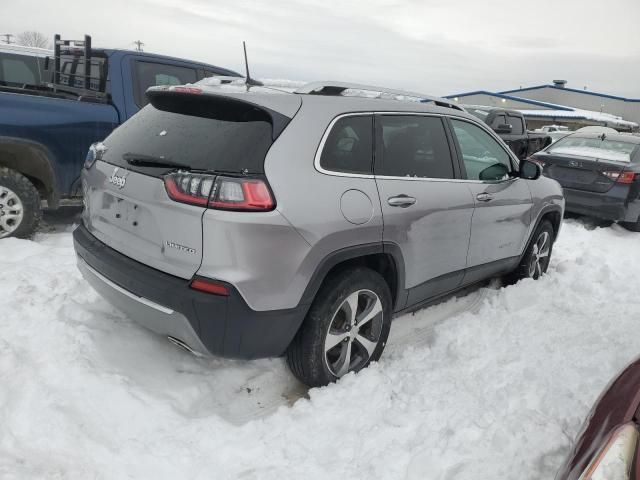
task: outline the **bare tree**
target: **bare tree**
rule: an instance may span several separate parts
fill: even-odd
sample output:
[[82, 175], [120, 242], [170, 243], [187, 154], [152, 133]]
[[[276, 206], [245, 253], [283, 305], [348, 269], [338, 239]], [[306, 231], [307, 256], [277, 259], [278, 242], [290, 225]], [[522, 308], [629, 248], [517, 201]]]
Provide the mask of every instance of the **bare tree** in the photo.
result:
[[17, 43], [21, 45], [33, 47], [44, 48], [49, 48], [50, 43], [46, 36], [39, 32], [35, 31], [26, 31], [17, 35]]

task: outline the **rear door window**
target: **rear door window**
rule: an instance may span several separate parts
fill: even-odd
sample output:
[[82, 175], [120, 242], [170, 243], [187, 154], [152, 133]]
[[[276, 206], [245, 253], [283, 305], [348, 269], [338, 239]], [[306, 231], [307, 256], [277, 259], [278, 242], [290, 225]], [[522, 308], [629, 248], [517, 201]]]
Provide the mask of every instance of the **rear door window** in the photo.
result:
[[375, 174], [381, 176], [404, 177], [435, 178], [449, 179], [454, 177], [454, 169], [450, 150], [443, 122], [440, 117], [413, 115], [379, 115], [376, 121], [377, 140]]
[[361, 116], [347, 116], [339, 119], [333, 126], [324, 144], [320, 160], [320, 165], [323, 169], [336, 172], [359, 174], [371, 174], [373, 157], [373, 115], [363, 115]]
[[524, 134], [524, 127], [522, 118], [515, 116], [511, 115], [507, 115], [507, 122], [512, 128], [511, 134], [517, 135], [521, 135]]
[[146, 91], [149, 87], [163, 85], [181, 85], [189, 83], [195, 83], [198, 79], [196, 69], [168, 64], [144, 61], [134, 61], [134, 74], [135, 86], [134, 93], [136, 102], [140, 107], [145, 106], [148, 102], [145, 95]]
[[494, 129], [498, 128], [501, 125], [507, 124], [507, 120], [505, 115], [496, 115], [498, 116], [494, 117], [491, 123], [491, 127]]

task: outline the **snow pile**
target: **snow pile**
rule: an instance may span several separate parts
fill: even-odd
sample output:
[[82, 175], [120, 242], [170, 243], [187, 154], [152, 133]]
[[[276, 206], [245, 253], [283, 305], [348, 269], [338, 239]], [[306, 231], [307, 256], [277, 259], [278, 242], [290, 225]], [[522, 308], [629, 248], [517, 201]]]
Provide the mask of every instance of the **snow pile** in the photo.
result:
[[198, 359], [128, 321], [94, 293], [77, 272], [70, 233], [42, 234], [36, 242], [11, 239], [0, 240], [0, 310], [3, 319], [0, 340], [0, 478], [211, 479], [448, 479], [553, 478], [592, 403], [613, 374], [640, 353], [640, 343], [635, 335], [640, 308], [637, 274], [640, 235], [615, 227], [590, 231], [574, 220], [565, 223], [548, 275], [538, 282], [526, 281], [503, 289], [484, 289], [395, 321], [388, 349], [381, 362], [332, 386], [307, 392], [291, 379], [281, 359], [248, 362]]

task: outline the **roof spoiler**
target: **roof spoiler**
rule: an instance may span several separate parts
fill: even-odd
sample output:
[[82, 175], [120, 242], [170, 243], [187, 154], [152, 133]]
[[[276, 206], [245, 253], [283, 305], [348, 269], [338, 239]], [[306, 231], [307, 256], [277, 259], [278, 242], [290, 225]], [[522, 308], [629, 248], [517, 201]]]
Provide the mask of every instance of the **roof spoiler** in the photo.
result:
[[145, 91], [151, 105], [159, 110], [193, 116], [233, 122], [267, 121], [272, 124], [273, 141], [279, 136], [292, 119], [283, 114], [264, 106], [237, 97], [221, 94], [216, 94], [193, 85], [188, 86], [165, 86], [151, 87]]

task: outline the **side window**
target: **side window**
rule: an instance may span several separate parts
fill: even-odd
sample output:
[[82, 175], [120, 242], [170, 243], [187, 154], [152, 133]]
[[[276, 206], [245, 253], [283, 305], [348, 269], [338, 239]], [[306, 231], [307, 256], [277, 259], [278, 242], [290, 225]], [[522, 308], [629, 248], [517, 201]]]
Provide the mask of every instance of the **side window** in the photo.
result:
[[365, 116], [349, 116], [339, 119], [333, 126], [326, 140], [321, 154], [320, 165], [323, 169], [338, 172], [361, 174], [372, 174], [373, 148], [373, 116], [367, 115]]
[[507, 120], [505, 115], [498, 115], [492, 120], [491, 125], [490, 125], [492, 129], [496, 129], [500, 125], [502, 125], [507, 124]]
[[491, 136], [481, 128], [469, 122], [452, 119], [452, 124], [461, 152], [468, 179], [472, 180], [493, 181], [499, 181], [505, 179], [512, 169], [510, 157], [503, 147]]
[[440, 178], [454, 178], [453, 162], [442, 119], [438, 117], [411, 115], [380, 115], [377, 122], [378, 145], [376, 157], [375, 175], [402, 177]]
[[22, 84], [34, 85], [38, 85], [38, 74], [37, 59], [34, 57], [26, 57], [14, 55], [2, 55], [0, 58], [0, 83], [7, 85], [24, 85]]
[[136, 102], [140, 107], [145, 106], [148, 102], [145, 95], [146, 90], [151, 86], [166, 85], [180, 85], [190, 83], [195, 83], [197, 79], [196, 69], [166, 64], [141, 61], [135, 61], [135, 77], [136, 87], [134, 92]]
[[523, 122], [522, 118], [515, 116], [508, 115], [508, 122], [506, 122], [512, 126], [512, 131], [511, 133], [515, 135], [520, 135], [524, 134], [524, 129]]

